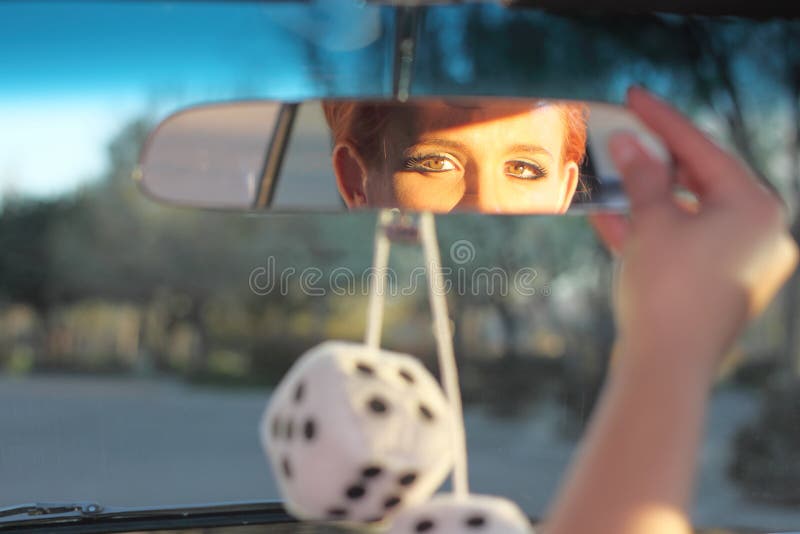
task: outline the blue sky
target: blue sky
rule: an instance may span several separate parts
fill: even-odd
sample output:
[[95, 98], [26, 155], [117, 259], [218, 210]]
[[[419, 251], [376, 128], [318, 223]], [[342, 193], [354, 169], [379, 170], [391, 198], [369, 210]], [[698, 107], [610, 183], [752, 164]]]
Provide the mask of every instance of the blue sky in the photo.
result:
[[306, 98], [339, 91], [377, 95], [390, 89], [386, 58], [389, 31], [386, 11], [341, 0], [318, 0], [304, 6], [228, 2], [224, 4], [167, 2], [5, 2], [0, 5], [0, 190], [39, 195], [59, 194], [104, 171], [106, 143], [126, 122], [144, 114], [159, 118], [183, 105], [236, 98]]
[[58, 194], [75, 188], [78, 184], [101, 175], [106, 165], [105, 147], [108, 141], [123, 124], [138, 114], [142, 108], [141, 102], [134, 98], [123, 100], [118, 98], [105, 101], [98, 99], [83, 99], [77, 97], [67, 100], [53, 100], [41, 99], [25, 101], [0, 101], [0, 115], [2, 122], [0, 129], [0, 194], [11, 192], [44, 196]]

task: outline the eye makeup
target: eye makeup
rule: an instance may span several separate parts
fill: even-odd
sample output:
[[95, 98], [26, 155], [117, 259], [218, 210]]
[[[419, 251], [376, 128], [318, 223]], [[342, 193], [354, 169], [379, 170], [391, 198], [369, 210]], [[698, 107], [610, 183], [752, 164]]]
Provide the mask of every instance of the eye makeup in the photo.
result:
[[403, 170], [430, 173], [438, 173], [458, 170], [458, 165], [452, 155], [433, 153], [431, 154], [411, 155], [406, 157], [402, 164]]
[[508, 160], [504, 165], [504, 173], [511, 178], [519, 180], [533, 181], [543, 179], [547, 177], [548, 173], [547, 169], [537, 163], [524, 160], [518, 159], [516, 160]]

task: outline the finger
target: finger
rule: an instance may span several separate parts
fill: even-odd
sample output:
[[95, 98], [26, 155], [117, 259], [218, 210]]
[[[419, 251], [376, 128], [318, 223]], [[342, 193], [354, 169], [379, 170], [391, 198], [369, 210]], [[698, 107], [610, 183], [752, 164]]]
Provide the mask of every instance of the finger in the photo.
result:
[[617, 255], [621, 254], [625, 242], [629, 233], [629, 223], [624, 215], [616, 213], [595, 213], [589, 215], [589, 220], [601, 241], [612, 254]]
[[685, 117], [671, 106], [641, 88], [633, 87], [628, 91], [628, 105], [648, 127], [662, 138], [668, 149], [691, 176], [703, 193], [710, 196], [717, 196], [733, 193], [741, 193], [744, 187], [744, 195], [753, 185], [752, 180], [742, 168], [742, 164], [715, 144]]
[[671, 181], [668, 170], [664, 163], [652, 156], [639, 142], [634, 135], [627, 133], [619, 133], [612, 136], [609, 143], [610, 154], [622, 176], [623, 185], [627, 194], [631, 207], [631, 214], [634, 220], [647, 210], [655, 206], [667, 206], [670, 202]]

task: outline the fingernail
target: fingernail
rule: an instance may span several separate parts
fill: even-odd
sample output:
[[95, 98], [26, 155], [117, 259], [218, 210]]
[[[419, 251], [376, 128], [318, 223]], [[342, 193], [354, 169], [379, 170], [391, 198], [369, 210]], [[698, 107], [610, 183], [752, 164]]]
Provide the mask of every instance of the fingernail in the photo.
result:
[[609, 141], [609, 148], [612, 157], [617, 164], [621, 166], [626, 166], [637, 159], [639, 151], [637, 142], [635, 138], [632, 134], [623, 132], [612, 135]]

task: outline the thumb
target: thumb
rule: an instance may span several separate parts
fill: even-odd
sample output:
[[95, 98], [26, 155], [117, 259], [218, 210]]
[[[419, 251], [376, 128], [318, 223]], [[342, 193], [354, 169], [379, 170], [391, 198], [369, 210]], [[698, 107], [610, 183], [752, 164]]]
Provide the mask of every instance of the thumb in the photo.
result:
[[609, 148], [612, 159], [622, 175], [623, 185], [630, 202], [632, 219], [655, 206], [671, 206], [671, 182], [667, 166], [649, 153], [639, 142], [633, 134], [627, 133], [619, 133], [612, 136], [609, 142]]

